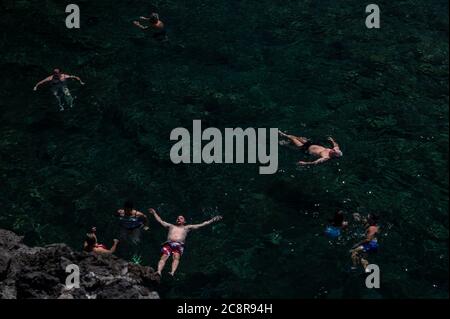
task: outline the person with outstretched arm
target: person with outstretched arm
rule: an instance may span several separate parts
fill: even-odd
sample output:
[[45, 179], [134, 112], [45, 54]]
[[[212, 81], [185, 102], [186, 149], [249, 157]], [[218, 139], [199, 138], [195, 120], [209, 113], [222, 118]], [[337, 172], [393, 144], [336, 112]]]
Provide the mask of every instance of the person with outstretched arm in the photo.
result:
[[86, 85], [78, 76], [65, 74], [60, 68], [56, 68], [53, 70], [53, 74], [44, 79], [40, 81], [34, 86], [33, 91], [37, 91], [40, 86], [46, 83], [50, 83], [52, 92], [58, 102], [60, 107], [60, 111], [64, 111], [64, 106], [73, 107], [73, 102], [74, 98], [73, 98], [67, 85], [67, 80], [74, 79], [78, 81], [82, 85]]
[[205, 226], [209, 225], [222, 219], [222, 216], [216, 216], [209, 220], [199, 224], [187, 225], [186, 222], [185, 217], [181, 215], [177, 217], [175, 224], [171, 224], [161, 219], [161, 218], [153, 208], [149, 208], [149, 213], [153, 215], [157, 221], [164, 227], [168, 229], [168, 234], [167, 241], [162, 245], [161, 252], [161, 257], [158, 266], [157, 272], [160, 276], [165, 265], [170, 256], [173, 258], [171, 271], [168, 273], [173, 276], [174, 276], [180, 261], [180, 259], [184, 251], [185, 241], [189, 231], [201, 228]]
[[336, 158], [342, 157], [343, 155], [342, 150], [341, 152], [340, 147], [332, 137], [328, 137], [328, 140], [332, 143], [332, 148], [325, 147], [308, 139], [304, 137], [298, 137], [293, 135], [289, 135], [283, 132], [279, 131], [280, 136], [287, 139], [294, 145], [299, 149], [310, 155], [318, 157], [316, 160], [308, 162], [304, 161], [299, 161], [298, 164], [302, 166], [315, 165], [323, 163], [331, 159]]

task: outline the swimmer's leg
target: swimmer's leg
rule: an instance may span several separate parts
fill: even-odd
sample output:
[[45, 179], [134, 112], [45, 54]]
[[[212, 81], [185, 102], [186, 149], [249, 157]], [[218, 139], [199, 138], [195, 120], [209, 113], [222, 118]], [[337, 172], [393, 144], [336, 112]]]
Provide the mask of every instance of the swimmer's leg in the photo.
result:
[[285, 137], [290, 140], [293, 144], [299, 147], [301, 147], [309, 140], [304, 137], [299, 137], [291, 135], [289, 135], [283, 132], [279, 131], [279, 134], [284, 137]]
[[364, 270], [366, 269], [369, 264], [368, 260], [364, 258], [360, 258], [361, 265], [363, 266]]
[[353, 266], [353, 268], [356, 268], [361, 262], [360, 252], [364, 249], [362, 248], [364, 247], [360, 246], [352, 250], [351, 251], [351, 258]]
[[64, 103], [63, 105], [60, 95], [59, 97], [59, 92], [57, 91], [53, 91], [53, 93], [58, 102], [60, 109], [60, 111], [64, 111]]
[[178, 253], [173, 252], [173, 258], [172, 263], [171, 272], [168, 273], [173, 276], [174, 276], [175, 273], [178, 267], [180, 261], [181, 255]]
[[68, 88], [64, 86], [63, 91], [66, 102], [67, 105], [71, 108], [73, 107], [73, 103], [74, 99], [71, 94]]
[[169, 257], [169, 255], [167, 254], [162, 254], [162, 255], [158, 264], [157, 275], [158, 273], [161, 277], [162, 271]]

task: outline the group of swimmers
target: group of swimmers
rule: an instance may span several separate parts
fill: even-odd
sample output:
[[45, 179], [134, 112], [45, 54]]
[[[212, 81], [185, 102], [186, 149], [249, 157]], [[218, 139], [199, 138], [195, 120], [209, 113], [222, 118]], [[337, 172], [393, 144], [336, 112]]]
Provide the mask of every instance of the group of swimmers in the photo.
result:
[[[82, 86], [86, 84], [77, 76], [65, 74], [61, 68], [55, 68], [52, 73], [52, 74], [36, 84], [33, 89], [35, 92], [42, 84], [50, 83], [52, 92], [58, 103], [60, 111], [64, 111], [66, 107], [72, 108], [73, 106], [75, 97], [72, 96], [67, 84], [67, 80], [72, 79], [77, 79]], [[165, 26], [165, 25], [160, 19], [158, 13], [151, 13], [149, 17], [141, 16], [139, 19], [147, 22], [147, 26], [142, 24], [138, 21], [133, 21], [133, 24], [143, 30], [151, 32], [154, 39], [163, 43], [169, 41]]]
[[[362, 217], [357, 213], [353, 214], [354, 220], [363, 223], [365, 231], [365, 235], [363, 240], [354, 245], [350, 251], [352, 263], [352, 270], [356, 270], [359, 264], [365, 269], [369, 264], [367, 258], [368, 254], [377, 252], [378, 248], [378, 244], [377, 235], [379, 231], [378, 220], [378, 216], [374, 214], [370, 214], [366, 217]], [[310, 139], [287, 134], [279, 130], [279, 135], [286, 140], [279, 143], [283, 145], [292, 145], [297, 149], [299, 149], [308, 154], [316, 157], [318, 159], [308, 162], [299, 160], [298, 164], [302, 166], [315, 165], [326, 162], [331, 159], [342, 157], [343, 154], [338, 143], [332, 137], [328, 137], [329, 142], [332, 144], [332, 148], [323, 146], [318, 143], [314, 143]], [[347, 228], [348, 224], [345, 220], [343, 211], [339, 211], [335, 215], [330, 224], [325, 231], [325, 235], [330, 238], [337, 238], [341, 236], [341, 231]]]
[[[119, 242], [139, 244], [142, 230], [147, 231], [149, 228], [148, 223], [150, 222], [145, 214], [133, 208], [133, 202], [126, 201], [123, 208], [118, 210], [116, 214], [119, 218], [120, 230], [120, 240], [114, 239], [112, 247], [109, 249], [104, 245], [98, 243], [95, 226], [86, 234], [86, 238], [84, 244], [84, 251], [100, 254], [113, 254], [117, 249]], [[169, 223], [163, 220], [153, 208], [149, 208], [148, 213], [154, 216], [155, 220], [168, 230], [167, 240], [161, 246], [161, 256], [157, 266], [157, 274], [162, 277], [162, 272], [168, 259], [172, 256], [172, 262], [170, 275], [174, 276], [185, 248], [186, 237], [191, 230], [195, 230], [221, 220], [223, 216], [216, 216], [200, 224], [187, 224], [184, 216], [179, 215], [174, 224]]]
[[[87, 233], [84, 245], [84, 251], [102, 254], [111, 254], [115, 252], [118, 246], [119, 242], [135, 244], [139, 243], [142, 230], [148, 230], [148, 219], [146, 215], [134, 209], [132, 202], [126, 202], [123, 208], [117, 211], [121, 228], [120, 240], [115, 239], [110, 249], [97, 241], [95, 226]], [[172, 256], [172, 268], [169, 274], [174, 275], [184, 250], [186, 236], [190, 230], [197, 229], [220, 220], [222, 216], [217, 216], [200, 224], [192, 225], [187, 225], [184, 216], [178, 216], [174, 224], [167, 223], [161, 219], [154, 209], [149, 208], [149, 212], [160, 224], [168, 229], [168, 238], [161, 248], [161, 256], [158, 266], [157, 272], [160, 276], [167, 260]], [[315, 165], [343, 156], [340, 146], [332, 137], [327, 138], [332, 145], [328, 147], [315, 143], [308, 138], [295, 136], [279, 131], [280, 137], [284, 139], [280, 144], [291, 145], [318, 159], [311, 161], [299, 161], [298, 164], [302, 166]], [[376, 215], [369, 215], [364, 218], [354, 213], [354, 219], [364, 223], [366, 232], [364, 240], [358, 243], [350, 250], [353, 270], [360, 264], [365, 268], [369, 265], [366, 257], [368, 253], [377, 251], [378, 245], [376, 236], [379, 230]], [[74, 100], [67, 85], [67, 80], [75, 79], [82, 85], [86, 84], [78, 76], [65, 74], [60, 68], [55, 68], [52, 74], [36, 84], [33, 90], [35, 91], [43, 84], [50, 83], [52, 92], [56, 99], [62, 112], [67, 107], [72, 108]], [[141, 16], [139, 20], [145, 21], [146, 26], [137, 20], [132, 23], [142, 30], [151, 31], [154, 39], [163, 42], [169, 41], [164, 23], [160, 19], [158, 13], [151, 13], [149, 17]], [[344, 219], [342, 211], [335, 214], [335, 217], [324, 233], [329, 237], [336, 238], [340, 236], [342, 230], [346, 228], [348, 224]]]

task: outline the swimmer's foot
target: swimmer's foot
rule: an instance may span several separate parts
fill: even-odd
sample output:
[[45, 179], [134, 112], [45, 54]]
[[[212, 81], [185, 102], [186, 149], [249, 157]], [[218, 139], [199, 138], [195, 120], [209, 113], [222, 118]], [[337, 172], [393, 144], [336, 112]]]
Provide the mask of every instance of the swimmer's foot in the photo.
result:
[[174, 277], [175, 274], [172, 272], [168, 272], [168, 274], [172, 277]]
[[286, 145], [290, 145], [290, 141], [284, 140], [280, 140], [279, 143], [279, 145], [284, 146]]
[[60, 106], [60, 111], [64, 111], [64, 107], [62, 106]]

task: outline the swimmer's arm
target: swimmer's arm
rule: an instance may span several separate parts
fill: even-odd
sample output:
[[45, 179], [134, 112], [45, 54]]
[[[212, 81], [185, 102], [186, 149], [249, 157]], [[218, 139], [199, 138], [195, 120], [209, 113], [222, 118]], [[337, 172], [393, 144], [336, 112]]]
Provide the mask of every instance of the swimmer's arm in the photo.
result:
[[85, 84], [81, 79], [80, 77], [72, 75], [69, 75], [68, 78], [71, 79], [75, 79], [80, 82], [81, 85], [84, 85]]
[[328, 139], [332, 144], [334, 149], [340, 150], [339, 144], [337, 143], [336, 142], [332, 137], [328, 137]]
[[216, 216], [211, 219], [200, 224], [198, 224], [190, 225], [186, 226], [186, 229], [190, 230], [194, 229], [198, 229], [202, 227], [206, 226], [216, 221], [218, 221], [222, 219], [222, 216]]
[[148, 224], [149, 223], [148, 218], [146, 215], [141, 212], [137, 212], [137, 214], [136, 215], [141, 218], [142, 218], [144, 226], [144, 230], [148, 230], [149, 229]]
[[132, 22], [138, 27], [144, 30], [148, 29], [150, 27], [146, 26], [143, 26], [143, 25], [138, 22], [140, 21], [136, 21]]
[[98, 254], [112, 254], [116, 251], [119, 240], [115, 239], [114, 238], [114, 242], [111, 248], [111, 249], [107, 250], [109, 249], [99, 248], [94, 248], [93, 251], [94, 252]]
[[311, 162], [299, 161], [298, 164], [303, 166], [310, 165], [316, 165], [327, 161], [330, 159], [327, 157], [322, 157], [316, 160]]
[[52, 76], [50, 76], [46, 78], [41, 81], [38, 82], [33, 89], [35, 92], [39, 86], [47, 82], [50, 82], [52, 80]]
[[173, 225], [162, 220], [160, 217], [153, 208], [150, 208], [149, 211], [149, 213], [153, 215], [155, 217], [156, 221], [160, 223], [162, 226], [167, 228], [173, 226]]

